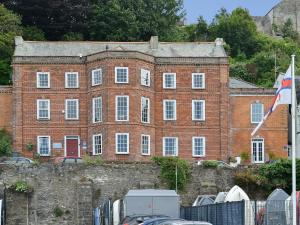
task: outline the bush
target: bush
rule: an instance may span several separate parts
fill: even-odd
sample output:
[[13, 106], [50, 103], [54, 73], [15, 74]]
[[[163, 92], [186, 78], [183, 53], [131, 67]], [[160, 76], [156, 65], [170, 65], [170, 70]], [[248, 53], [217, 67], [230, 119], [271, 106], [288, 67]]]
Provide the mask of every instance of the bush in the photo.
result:
[[12, 153], [12, 139], [11, 137], [5, 129], [0, 129], [0, 156], [10, 156]]
[[12, 192], [21, 193], [29, 193], [33, 191], [32, 187], [26, 182], [28, 181], [22, 181], [20, 180], [16, 182], [10, 187], [10, 190], [14, 191]]
[[202, 166], [205, 168], [217, 168], [218, 166], [218, 161], [214, 160], [206, 160], [202, 162]]
[[61, 217], [64, 213], [63, 209], [62, 209], [58, 206], [57, 206], [53, 209], [53, 213], [55, 217]]
[[180, 159], [177, 157], [160, 157], [156, 156], [151, 159], [156, 163], [156, 164], [160, 166], [160, 175], [163, 180], [167, 182], [169, 188], [172, 189], [176, 189], [176, 165], [177, 167], [177, 186], [178, 190], [184, 190], [185, 187], [190, 177], [190, 166], [186, 160]]
[[85, 164], [88, 165], [103, 165], [104, 162], [101, 156], [93, 156], [85, 155], [83, 158]]
[[241, 162], [244, 163], [248, 163], [250, 160], [250, 154], [249, 153], [244, 151], [245, 152], [241, 152], [240, 156], [241, 158]]

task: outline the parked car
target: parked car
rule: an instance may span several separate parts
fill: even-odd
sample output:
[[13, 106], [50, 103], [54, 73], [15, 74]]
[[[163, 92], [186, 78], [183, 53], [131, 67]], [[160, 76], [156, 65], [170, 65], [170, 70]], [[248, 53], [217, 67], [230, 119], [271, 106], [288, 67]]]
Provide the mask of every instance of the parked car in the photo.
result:
[[138, 215], [133, 215], [127, 216], [121, 221], [120, 225], [137, 225], [142, 223], [147, 220], [155, 218], [166, 218], [166, 216], [162, 215], [140, 215], [136, 214]]
[[82, 158], [80, 157], [57, 157], [54, 162], [57, 164], [61, 163], [64, 164], [71, 164], [78, 163], [82, 163], [84, 162]]
[[143, 220], [145, 221], [139, 225], [158, 225], [167, 221], [186, 221], [183, 219], [177, 218], [163, 217], [161, 218], [156, 218], [147, 220]]
[[0, 163], [1, 164], [17, 165], [26, 164], [30, 164], [34, 162], [30, 159], [25, 157], [12, 157], [10, 158], [9, 158]]
[[162, 225], [212, 225], [211, 223], [202, 221], [188, 221], [184, 220], [186, 221], [167, 221], [163, 223], [159, 224]]

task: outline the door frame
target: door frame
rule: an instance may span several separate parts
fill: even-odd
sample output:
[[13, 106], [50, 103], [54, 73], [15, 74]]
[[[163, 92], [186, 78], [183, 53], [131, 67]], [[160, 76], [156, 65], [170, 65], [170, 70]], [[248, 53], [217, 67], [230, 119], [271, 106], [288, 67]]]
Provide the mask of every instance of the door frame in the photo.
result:
[[67, 146], [67, 139], [77, 139], [78, 141], [78, 157], [80, 157], [80, 136], [78, 135], [65, 135], [64, 138], [64, 156], [67, 157], [67, 148], [66, 150]]

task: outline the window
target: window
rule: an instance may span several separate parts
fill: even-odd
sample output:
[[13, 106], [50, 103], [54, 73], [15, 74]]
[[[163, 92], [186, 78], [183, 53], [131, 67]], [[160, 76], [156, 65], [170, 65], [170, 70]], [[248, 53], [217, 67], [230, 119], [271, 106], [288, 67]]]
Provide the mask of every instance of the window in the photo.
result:
[[95, 134], [97, 135], [93, 135], [93, 155], [98, 155], [102, 154], [102, 134]]
[[146, 86], [150, 86], [150, 72], [149, 70], [141, 69], [141, 85]]
[[164, 113], [163, 111], [164, 116], [164, 120], [176, 120], [176, 100], [164, 100], [163, 103], [163, 107]]
[[50, 118], [50, 100], [46, 100], [42, 99], [44, 100], [39, 99], [38, 101], [37, 99], [37, 119], [40, 120], [49, 120]]
[[129, 96], [116, 96], [116, 121], [129, 121]]
[[40, 154], [42, 156], [50, 156], [51, 147], [51, 143], [50, 136], [38, 136], [37, 139], [37, 150], [38, 154]]
[[97, 98], [93, 98], [93, 123], [101, 122], [102, 120], [102, 97], [95, 97]]
[[142, 97], [141, 100], [141, 122], [144, 123], [149, 123], [150, 121], [150, 102], [149, 98]]
[[176, 73], [164, 73], [163, 76], [163, 88], [168, 89], [176, 89]]
[[262, 120], [264, 116], [264, 105], [261, 103], [252, 103], [251, 106], [251, 123], [260, 123]]
[[192, 88], [195, 89], [204, 89], [205, 87], [205, 74], [203, 73], [192, 73]]
[[50, 88], [50, 73], [48, 72], [38, 72], [37, 75], [37, 88]]
[[115, 67], [115, 83], [128, 83], [128, 67]]
[[252, 139], [252, 159], [254, 163], [263, 163], [264, 161], [264, 140], [259, 138], [257, 139]]
[[117, 133], [116, 136], [116, 153], [119, 154], [128, 154], [129, 152], [129, 134], [127, 133]]
[[203, 100], [192, 100], [192, 120], [199, 121], [204, 121], [205, 119], [205, 101]]
[[66, 106], [65, 113], [66, 117], [65, 118], [69, 120], [78, 120], [79, 118], [79, 104], [78, 99], [67, 99], [66, 102]]
[[68, 72], [66, 73], [65, 74], [65, 87], [68, 88], [78, 88], [79, 86], [78, 77], [78, 73], [76, 72]]
[[92, 86], [94, 86], [102, 84], [102, 69], [94, 69], [96, 70], [92, 70]]
[[144, 155], [150, 155], [150, 135], [141, 135], [141, 154]]
[[163, 155], [166, 156], [178, 156], [178, 138], [176, 137], [164, 137], [163, 140]]
[[201, 157], [205, 156], [205, 137], [193, 137], [192, 141], [193, 155], [195, 157]]

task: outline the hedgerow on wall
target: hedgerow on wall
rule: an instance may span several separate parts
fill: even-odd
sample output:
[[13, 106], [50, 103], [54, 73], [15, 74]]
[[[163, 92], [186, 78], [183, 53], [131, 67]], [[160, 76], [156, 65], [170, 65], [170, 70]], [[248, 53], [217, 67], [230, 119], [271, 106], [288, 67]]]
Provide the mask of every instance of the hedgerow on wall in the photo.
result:
[[176, 189], [176, 165], [177, 167], [177, 186], [178, 190], [184, 190], [185, 187], [189, 180], [190, 176], [190, 166], [188, 162], [186, 160], [180, 159], [177, 157], [160, 157], [156, 156], [151, 159], [156, 163], [156, 164], [160, 166], [160, 175], [163, 180], [166, 181], [170, 189]]

